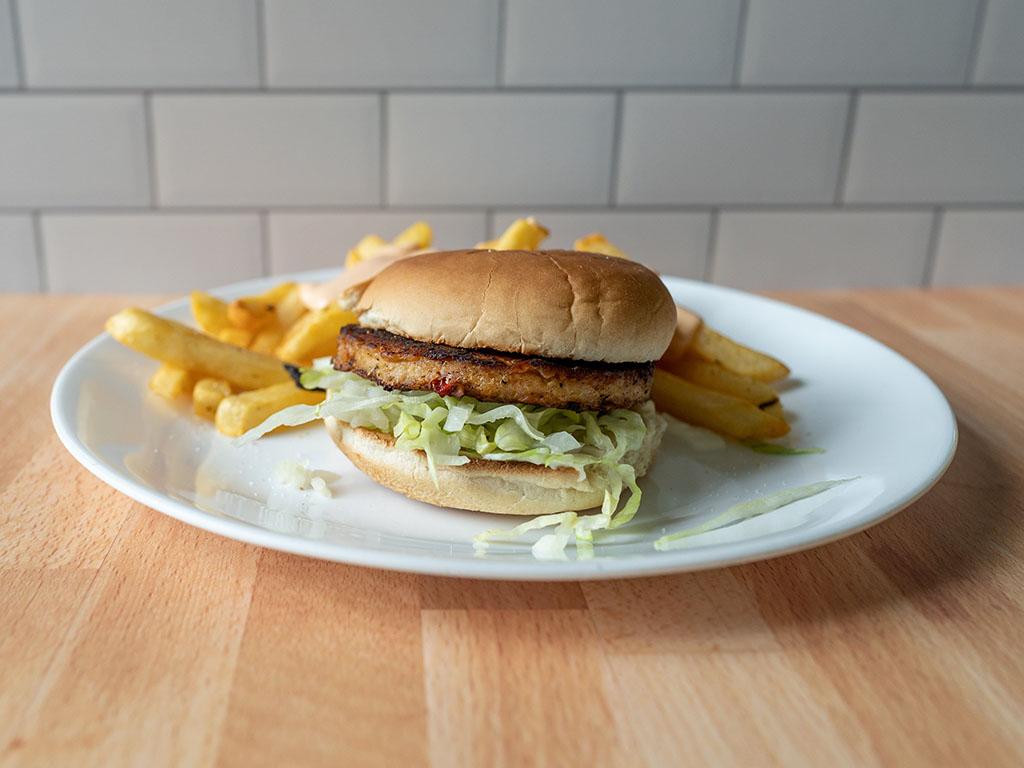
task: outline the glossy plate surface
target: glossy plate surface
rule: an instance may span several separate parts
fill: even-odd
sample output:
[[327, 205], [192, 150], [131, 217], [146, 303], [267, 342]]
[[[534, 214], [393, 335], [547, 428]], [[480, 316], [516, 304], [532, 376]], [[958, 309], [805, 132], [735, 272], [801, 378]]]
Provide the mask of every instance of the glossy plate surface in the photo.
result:
[[[791, 457], [762, 455], [736, 444], [719, 451], [696, 451], [669, 430], [651, 473], [641, 481], [643, 504], [634, 521], [596, 544], [593, 559], [578, 560], [571, 545], [565, 561], [537, 561], [529, 548], [537, 533], [519, 543], [495, 543], [482, 555], [473, 551], [472, 536], [490, 527], [509, 527], [524, 519], [436, 508], [410, 500], [369, 480], [349, 463], [319, 424], [272, 436], [240, 449], [192, 414], [189, 401], [173, 404], [149, 393], [146, 384], [157, 364], [102, 334], [74, 355], [57, 377], [50, 407], [57, 434], [76, 459], [103, 481], [148, 506], [187, 523], [238, 540], [303, 555], [387, 569], [476, 578], [550, 580], [641, 576], [737, 564], [807, 548], [865, 529], [906, 506], [936, 482], [950, 462], [956, 445], [956, 422], [944, 397], [925, 374], [889, 348], [843, 325], [798, 308], [725, 288], [669, 277], [664, 279], [678, 303], [694, 308], [713, 328], [786, 361], [794, 375], [780, 389], [793, 429], [784, 442], [795, 447], [820, 446], [826, 453]], [[688, 539], [680, 550], [656, 551], [652, 543], [661, 535], [700, 523], [735, 504], [795, 486], [854, 476], [857, 480], [762, 516]], [[274, 466], [282, 459], [306, 459], [311, 469], [331, 473], [332, 498], [279, 486], [273, 479]], [[285, 279], [324, 280], [337, 274], [332, 270], [253, 281], [213, 291], [224, 299], [256, 293]], [[191, 324], [187, 298], [161, 307], [159, 314]]]

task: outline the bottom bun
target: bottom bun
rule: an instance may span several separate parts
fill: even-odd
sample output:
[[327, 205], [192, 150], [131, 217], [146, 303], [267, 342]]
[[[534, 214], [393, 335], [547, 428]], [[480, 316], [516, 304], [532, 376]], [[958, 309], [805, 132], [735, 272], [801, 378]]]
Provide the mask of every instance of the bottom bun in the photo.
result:
[[[396, 450], [393, 436], [373, 430], [351, 426], [327, 416], [325, 424], [333, 440], [357, 468], [379, 483], [414, 499], [439, 506], [501, 514], [536, 515], [588, 509], [603, 504], [606, 468], [599, 466], [588, 467], [583, 480], [574, 468], [553, 469], [524, 462], [472, 459], [465, 465], [436, 467], [438, 485], [433, 484], [424, 452]], [[666, 427], [665, 420], [655, 412], [653, 404], [649, 401], [636, 408], [647, 424], [647, 433], [640, 449], [625, 454], [624, 461], [634, 466], [638, 478], [646, 473], [653, 459]]]

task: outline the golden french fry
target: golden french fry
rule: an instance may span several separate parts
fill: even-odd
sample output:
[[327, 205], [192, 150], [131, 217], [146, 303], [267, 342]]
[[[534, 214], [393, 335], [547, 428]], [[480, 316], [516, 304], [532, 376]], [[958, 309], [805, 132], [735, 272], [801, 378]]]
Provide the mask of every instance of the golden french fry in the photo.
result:
[[346, 268], [349, 268], [365, 260], [373, 257], [383, 248], [388, 245], [387, 241], [375, 234], [368, 234], [361, 239], [353, 249], [349, 251], [346, 260]]
[[228, 318], [234, 326], [256, 333], [261, 330], [276, 322], [276, 311], [277, 305], [299, 289], [296, 283], [286, 282], [277, 285], [260, 295], [235, 299], [228, 307]]
[[274, 355], [277, 347], [280, 343], [284, 334], [283, 330], [276, 324], [257, 333], [250, 344], [249, 349], [255, 352], [268, 355]]
[[221, 330], [216, 334], [216, 338], [220, 341], [240, 347], [248, 347], [252, 340], [253, 336], [253, 331], [231, 326]]
[[474, 247], [477, 249], [491, 250], [495, 250], [499, 241], [496, 237], [495, 239], [482, 241], [478, 242]]
[[618, 258], [628, 259], [629, 257], [621, 250], [607, 240], [603, 234], [599, 233], [593, 233], [582, 238], [577, 239], [573, 245], [574, 250], [606, 255]]
[[325, 392], [305, 390], [291, 382], [286, 382], [268, 387], [254, 390], [223, 398], [216, 409], [215, 421], [218, 432], [231, 437], [237, 437], [263, 422], [269, 416], [284, 408], [298, 404], [314, 405], [324, 400]]
[[790, 370], [781, 362], [767, 355], [742, 345], [703, 325], [697, 332], [689, 349], [690, 353], [709, 362], [716, 362], [729, 371], [769, 383], [786, 377]]
[[669, 346], [658, 363], [663, 367], [671, 371], [673, 363], [681, 359], [686, 353], [703, 322], [701, 317], [687, 309], [676, 305], [677, 320], [676, 327]]
[[107, 319], [106, 329], [116, 340], [135, 350], [152, 358], [193, 371], [201, 377], [223, 378], [240, 390], [254, 389], [289, 380], [289, 376], [279, 360], [214, 339], [184, 325], [136, 308], [128, 308]]
[[654, 374], [654, 384], [652, 396], [657, 408], [691, 424], [707, 428], [740, 440], [780, 438], [789, 431], [789, 425], [783, 420], [762, 410], [746, 400], [698, 386], [656, 367]]
[[213, 336], [217, 336], [224, 329], [232, 326], [228, 316], [228, 304], [214, 296], [198, 291], [192, 291], [190, 298], [191, 308], [193, 316], [198, 326], [204, 331]]
[[530, 250], [537, 249], [541, 243], [550, 234], [548, 230], [538, 223], [534, 217], [529, 217], [525, 219], [518, 219], [509, 226], [501, 236], [494, 240], [480, 243], [475, 247], [496, 250]]
[[776, 401], [762, 408], [763, 411], [784, 421], [785, 421], [785, 414], [780, 400], [776, 400]]
[[417, 221], [393, 239], [392, 244], [398, 245], [410, 246], [417, 250], [429, 248], [432, 240], [432, 229], [425, 221]]
[[335, 303], [318, 310], [310, 311], [304, 315], [289, 328], [276, 350], [276, 355], [283, 360], [297, 365], [308, 366], [314, 358], [335, 354], [337, 346], [337, 339], [340, 327], [357, 322], [357, 317], [353, 312], [341, 309]]
[[197, 381], [193, 389], [193, 405], [194, 413], [204, 419], [213, 420], [220, 402], [231, 394], [231, 386], [226, 380], [215, 378], [204, 378]]
[[285, 331], [306, 312], [306, 308], [302, 300], [299, 285], [293, 284], [293, 288], [283, 296], [280, 299], [276, 304], [275, 309], [279, 326], [282, 331]]
[[765, 383], [749, 377], [733, 373], [715, 363], [710, 363], [700, 359], [691, 357], [685, 357], [669, 365], [658, 364], [665, 370], [702, 387], [738, 397], [764, 409], [779, 402], [778, 394], [772, 387]]
[[158, 368], [149, 381], [149, 389], [156, 394], [168, 399], [175, 399], [192, 391], [196, 378], [192, 372], [184, 368], [165, 363]]

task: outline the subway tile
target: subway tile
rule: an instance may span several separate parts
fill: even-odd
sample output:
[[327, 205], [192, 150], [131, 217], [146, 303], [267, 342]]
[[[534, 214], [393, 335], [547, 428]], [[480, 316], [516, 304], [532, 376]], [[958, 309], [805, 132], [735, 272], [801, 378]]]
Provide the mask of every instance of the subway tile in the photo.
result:
[[258, 84], [258, 48], [255, 0], [150, 0], [132, 3], [121, 0], [34, 0], [19, 4], [27, 83], [31, 86], [64, 86], [155, 87], [178, 86], [254, 86]]
[[532, 215], [552, 233], [541, 247], [554, 248], [572, 248], [575, 240], [595, 232], [603, 233], [608, 240], [621, 249], [632, 259], [664, 274], [699, 279], [704, 277], [710, 221], [710, 213], [680, 212], [624, 212], [611, 210], [562, 212], [508, 211], [502, 210], [495, 217], [495, 237], [516, 219]]
[[16, 87], [18, 83], [18, 74], [11, 11], [11, 0], [0, 0], [0, 87]]
[[372, 204], [379, 203], [379, 101], [373, 95], [242, 95], [154, 96], [153, 111], [159, 201], [165, 205], [263, 205]]
[[256, 277], [261, 274], [261, 240], [259, 220], [255, 214], [203, 214], [131, 213], [127, 214], [59, 214], [42, 216], [42, 234], [49, 288], [55, 292], [138, 292], [175, 293], [214, 287]]
[[148, 168], [142, 98], [135, 96], [46, 96], [17, 94], [0, 97], [0, 205], [15, 207], [86, 205], [136, 206], [149, 204]]
[[1024, 3], [1019, 0], [988, 0], [975, 71], [975, 81], [982, 84], [1024, 84]]
[[602, 204], [608, 201], [615, 99], [607, 94], [400, 94], [389, 97], [388, 190], [391, 204], [525, 205], [532, 204]]
[[740, 0], [605, 0], [599, 4], [583, 0], [507, 0], [504, 81], [511, 85], [637, 85], [722, 84], [731, 81], [740, 6]]
[[453, 213], [388, 211], [384, 212], [318, 213], [274, 213], [269, 216], [269, 243], [271, 271], [276, 274], [308, 269], [338, 267], [343, 266], [348, 251], [366, 234], [374, 233], [390, 240], [415, 221], [423, 220], [430, 224], [434, 235], [431, 247], [441, 250], [470, 248], [485, 238], [486, 223], [484, 212]]
[[457, 86], [494, 85], [497, 65], [498, 0], [423, 0], [413, 3], [397, 0], [362, 2], [355, 0], [266, 0], [267, 78], [273, 86], [333, 86], [362, 87]]
[[741, 82], [752, 84], [839, 84], [862, 85], [897, 84], [957, 84], [963, 81], [968, 61], [976, 9], [979, 0], [855, 0], [750, 0], [742, 62]]
[[35, 239], [31, 217], [26, 215], [0, 215], [0, 292], [34, 292], [40, 289]]
[[630, 94], [625, 96], [617, 201], [632, 204], [794, 203], [828, 202], [834, 197], [844, 132], [847, 97], [841, 94], [733, 94]]
[[945, 211], [941, 222], [932, 283], [941, 286], [1024, 283], [1024, 210], [1004, 211]]
[[1012, 202], [1024, 200], [1024, 94], [1000, 93], [967, 94], [873, 94], [862, 96], [857, 110], [844, 199], [853, 202]]
[[720, 217], [716, 251], [713, 258], [712, 282], [758, 291], [857, 288], [920, 285], [923, 280], [932, 216], [929, 211], [880, 212], [809, 211], [805, 212], [723, 212]]

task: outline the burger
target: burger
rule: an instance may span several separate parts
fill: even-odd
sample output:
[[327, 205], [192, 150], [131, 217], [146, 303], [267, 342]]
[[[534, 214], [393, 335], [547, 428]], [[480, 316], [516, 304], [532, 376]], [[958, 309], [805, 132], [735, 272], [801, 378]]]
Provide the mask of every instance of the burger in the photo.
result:
[[[341, 327], [336, 354], [296, 374], [303, 387], [325, 389], [328, 397], [318, 406], [292, 406], [264, 423], [251, 438], [280, 426], [322, 418], [331, 437], [350, 461], [372, 479], [409, 497], [436, 505], [502, 514], [541, 515], [601, 507], [604, 518], [623, 522], [634, 513], [641, 495], [636, 480], [650, 468], [666, 425], [650, 401], [654, 366], [671, 341], [676, 324], [675, 303], [657, 275], [636, 262], [584, 252], [467, 250], [429, 253], [395, 261], [371, 278], [352, 285], [338, 300], [357, 314], [360, 324]], [[620, 506], [624, 489], [631, 496]]]

